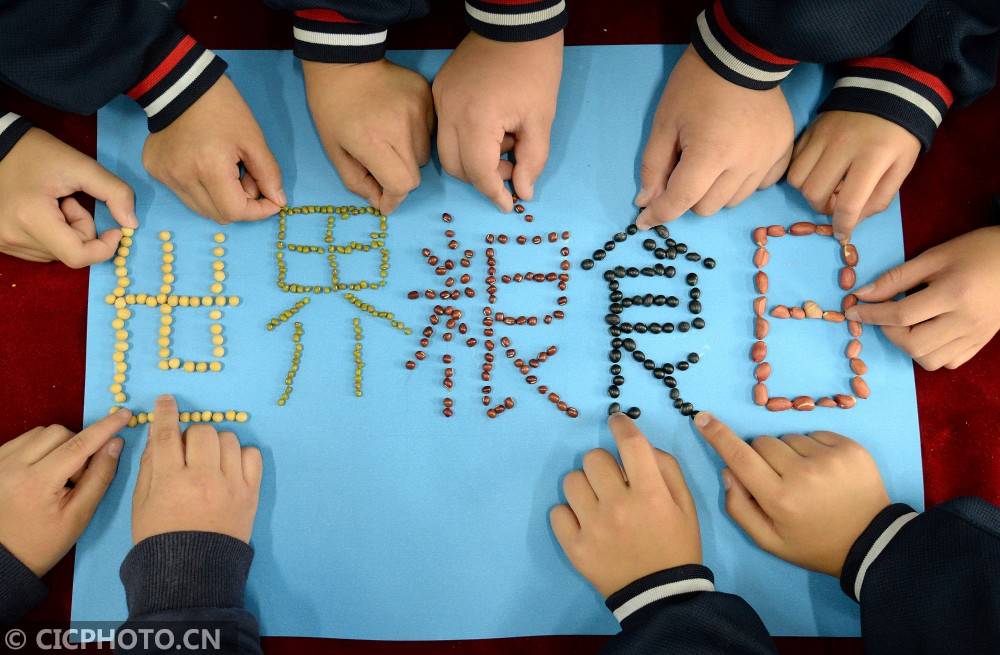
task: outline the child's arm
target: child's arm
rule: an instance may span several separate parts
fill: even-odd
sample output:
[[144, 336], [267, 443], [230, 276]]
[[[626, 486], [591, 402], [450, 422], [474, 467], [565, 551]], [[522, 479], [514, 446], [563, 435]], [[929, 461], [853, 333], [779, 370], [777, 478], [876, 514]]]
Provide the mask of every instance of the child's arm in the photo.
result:
[[123, 441], [114, 434], [125, 427], [131, 415], [127, 410], [119, 410], [76, 434], [59, 425], [36, 428], [0, 446], [0, 625], [10, 625], [45, 598], [47, 591], [41, 579], [72, 547], [88, 524], [115, 475]]
[[[1000, 309], [995, 301], [1000, 295], [1000, 227], [992, 226], [978, 229], [937, 246], [894, 268], [854, 293], [863, 302], [847, 310], [848, 319], [881, 326], [882, 333], [927, 370], [959, 367], [981, 350], [1000, 331]], [[900, 300], [895, 300], [898, 294], [916, 291]]]
[[120, 570], [130, 614], [126, 629], [165, 628], [174, 632], [174, 644], [184, 644], [184, 633], [194, 628], [205, 628], [221, 642], [220, 653], [261, 653], [256, 618], [244, 608], [244, 590], [254, 551], [249, 545], [258, 501], [263, 463], [258, 449], [242, 446], [233, 432], [218, 433], [210, 425], [191, 426], [182, 438], [178, 423], [178, 408], [172, 396], [158, 398], [133, 496], [132, 527], [133, 546]]
[[51, 261], [57, 259], [76, 269], [110, 259], [114, 254], [123, 234], [118, 228], [107, 230], [98, 237], [92, 215], [72, 195], [80, 191], [105, 203], [114, 219], [124, 228], [136, 228], [138, 223], [134, 210], [134, 196], [130, 187], [90, 158], [12, 113], [0, 116], [0, 252], [31, 261]]
[[701, 564], [700, 539], [695, 505], [677, 461], [665, 452], [654, 449], [630, 419], [618, 413], [608, 420], [623, 464], [603, 449], [592, 450], [583, 459], [583, 469], [569, 473], [562, 482], [567, 504], [554, 507], [549, 516], [553, 531], [573, 566], [593, 584], [623, 628], [606, 646], [604, 652], [637, 655], [664, 652], [694, 652], [720, 655], [774, 653], [774, 647], [757, 614], [740, 597], [715, 591], [712, 572]]
[[[144, 164], [153, 176], [168, 186], [193, 210], [221, 222], [259, 219], [275, 213], [285, 201], [281, 188], [281, 173], [249, 109], [224, 74], [226, 63], [176, 26], [175, 15], [182, 2], [85, 1], [81, 0], [50, 11], [45, 3], [17, 2], [5, 7], [0, 38], [0, 58], [4, 63], [0, 80], [37, 100], [60, 110], [83, 114], [93, 113], [117, 96], [124, 93], [145, 111], [150, 134], [143, 155]], [[247, 171], [241, 178], [238, 166], [241, 162]]]
[[727, 513], [761, 548], [793, 564], [839, 578], [846, 594], [861, 602], [862, 632], [867, 653], [1000, 653], [1000, 510], [978, 499], [957, 499], [919, 515], [903, 504], [891, 505], [874, 459], [859, 443], [830, 432], [757, 438], [749, 445], [714, 417], [703, 412], [697, 415], [694, 423], [729, 468], [723, 469]]

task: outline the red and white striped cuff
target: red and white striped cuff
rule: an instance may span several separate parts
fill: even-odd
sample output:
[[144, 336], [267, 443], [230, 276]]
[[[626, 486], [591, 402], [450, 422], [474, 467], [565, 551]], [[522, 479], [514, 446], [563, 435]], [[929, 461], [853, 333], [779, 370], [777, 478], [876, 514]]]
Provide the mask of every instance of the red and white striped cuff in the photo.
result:
[[951, 92], [939, 78], [904, 61], [887, 57], [866, 57], [845, 62], [839, 77], [819, 111], [856, 111], [879, 116], [908, 130], [919, 139], [925, 150], [930, 147], [934, 134], [954, 100]]
[[0, 109], [0, 159], [3, 159], [6, 155], [30, 128], [31, 124], [28, 120], [13, 112], [4, 112]]
[[223, 60], [185, 34], [179, 34], [164, 45], [162, 57], [153, 58], [154, 66], [145, 72], [141, 80], [125, 93], [142, 107], [147, 116], [149, 131], [154, 132], [164, 129], [205, 93], [223, 74], [227, 65]]
[[763, 90], [775, 87], [789, 74], [798, 61], [780, 56], [754, 43], [739, 33], [729, 20], [720, 0], [716, 0], [712, 7], [698, 15], [692, 35], [692, 45], [704, 61], [717, 73], [730, 82], [747, 88]]
[[473, 31], [482, 36], [493, 40], [509, 42], [519, 42], [535, 40], [551, 35], [563, 29], [567, 25], [568, 15], [565, 0], [466, 0], [465, 5], [467, 23]]
[[361, 63], [379, 60], [384, 56], [387, 34], [387, 27], [358, 22], [345, 16], [337, 11], [329, 9], [308, 9], [294, 12], [293, 21], [294, 52], [297, 57], [305, 60], [329, 63]]
[[953, 94], [939, 78], [904, 61], [888, 57], [868, 57], [845, 62], [839, 78], [819, 111], [842, 110], [874, 114], [902, 126], [918, 138], [925, 149], [929, 148], [936, 130], [953, 101]]

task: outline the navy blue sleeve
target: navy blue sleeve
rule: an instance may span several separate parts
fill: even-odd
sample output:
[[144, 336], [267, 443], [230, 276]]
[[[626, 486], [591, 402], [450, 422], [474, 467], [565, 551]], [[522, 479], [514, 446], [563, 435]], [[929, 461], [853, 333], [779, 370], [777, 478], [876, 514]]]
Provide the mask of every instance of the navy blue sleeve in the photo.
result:
[[13, 112], [5, 112], [0, 109], [0, 161], [4, 158], [25, 133], [30, 129], [31, 124], [28, 120]]
[[[197, 648], [188, 648], [207, 636], [209, 645], [219, 643], [219, 648], [211, 651], [226, 654], [261, 654], [258, 625], [255, 617], [244, 608], [245, 584], [253, 556], [252, 548], [240, 540], [224, 535], [206, 532], [175, 532], [144, 539], [132, 549], [121, 566], [120, 575], [125, 589], [130, 618], [123, 627], [135, 629], [168, 629], [174, 634], [168, 653], [202, 652]], [[138, 648], [116, 651], [129, 654], [161, 652], [155, 649], [144, 649]]]
[[622, 630], [608, 642], [602, 652], [606, 655], [651, 655], [665, 653], [696, 653], [700, 655], [771, 655], [778, 653], [758, 615], [741, 597], [714, 591], [714, 577], [708, 568], [698, 565], [687, 565], [665, 570], [639, 579], [609, 597], [606, 604], [621, 624]]
[[43, 601], [47, 594], [47, 588], [39, 578], [0, 543], [0, 626], [7, 626], [13, 624], [25, 614]]
[[863, 639], [866, 653], [881, 655], [901, 653], [952, 653], [994, 655], [1000, 652], [1000, 509], [978, 498], [958, 498], [920, 514], [903, 504], [892, 505], [878, 515], [852, 547], [842, 573], [841, 586], [850, 597], [860, 601]]
[[175, 16], [184, 0], [53, 0], [46, 2], [15, 0], [4, 4], [0, 16], [0, 81], [45, 104], [60, 110], [80, 114], [91, 114], [120, 94], [126, 93], [146, 111], [150, 131], [162, 130], [205, 93], [225, 71], [226, 63], [197, 43], [176, 25]]

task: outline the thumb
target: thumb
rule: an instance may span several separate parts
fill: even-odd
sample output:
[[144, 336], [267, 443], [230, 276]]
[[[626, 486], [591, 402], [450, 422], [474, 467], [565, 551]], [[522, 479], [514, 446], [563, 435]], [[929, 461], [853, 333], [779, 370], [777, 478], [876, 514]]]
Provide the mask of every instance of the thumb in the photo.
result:
[[95, 161], [91, 160], [92, 165], [84, 168], [78, 181], [82, 191], [96, 199], [104, 202], [115, 221], [123, 227], [136, 228], [139, 223], [135, 211], [134, 193], [130, 186]]
[[67, 507], [78, 519], [78, 525], [86, 525], [92, 517], [115, 476], [119, 459], [124, 443], [120, 437], [114, 437], [107, 442], [91, 459], [71, 494]]
[[678, 159], [677, 132], [672, 128], [659, 128], [654, 125], [645, 149], [643, 155], [639, 173], [641, 187], [634, 201], [637, 207], [646, 207], [650, 201], [663, 193], [667, 181]]
[[735, 476], [730, 469], [726, 468], [722, 472], [723, 483], [726, 488], [726, 510], [735, 523], [761, 548], [774, 554], [781, 542], [780, 537], [775, 530], [771, 520], [742, 483]]
[[531, 200], [534, 195], [534, 186], [536, 181], [541, 174], [547, 161], [550, 145], [550, 124], [527, 125], [518, 135], [514, 147], [515, 163], [512, 174], [512, 182], [517, 195], [525, 200]]
[[242, 148], [241, 159], [247, 171], [254, 179], [263, 196], [281, 208], [287, 206], [287, 198], [283, 189], [282, 174], [278, 163], [262, 137], [250, 146]]
[[925, 281], [937, 270], [937, 266], [927, 252], [911, 260], [890, 269], [873, 282], [855, 291], [854, 295], [866, 303], [876, 303], [886, 301], [917, 286]]

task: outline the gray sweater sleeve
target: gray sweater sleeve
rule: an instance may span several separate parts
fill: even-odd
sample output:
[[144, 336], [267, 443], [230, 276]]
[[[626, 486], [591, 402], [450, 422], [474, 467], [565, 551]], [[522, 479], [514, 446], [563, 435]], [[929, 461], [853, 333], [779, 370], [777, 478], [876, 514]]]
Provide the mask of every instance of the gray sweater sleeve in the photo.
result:
[[30, 610], [42, 602], [47, 594], [47, 589], [44, 583], [26, 566], [0, 543], [0, 626], [12, 625]]

